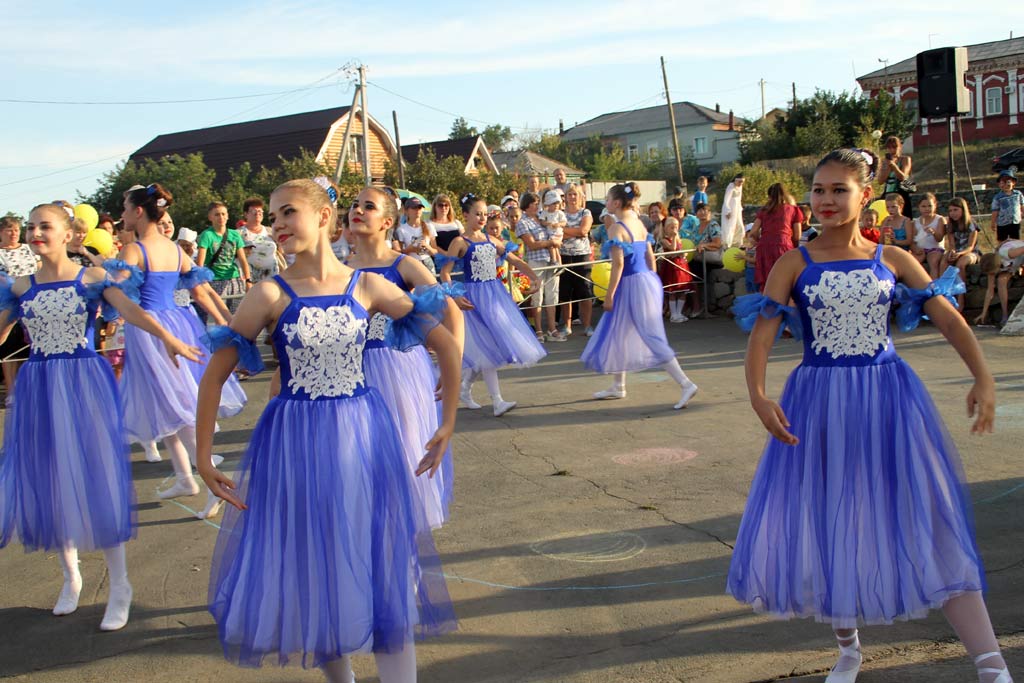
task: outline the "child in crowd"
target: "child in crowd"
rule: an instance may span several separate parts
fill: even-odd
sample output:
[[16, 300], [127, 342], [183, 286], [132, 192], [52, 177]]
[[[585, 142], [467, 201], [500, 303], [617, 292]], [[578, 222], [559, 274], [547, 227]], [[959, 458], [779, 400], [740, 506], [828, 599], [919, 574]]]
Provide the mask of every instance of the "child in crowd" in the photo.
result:
[[[657, 268], [669, 309], [669, 323], [686, 323], [689, 319], [683, 312], [686, 294], [691, 290], [692, 277], [688, 269], [688, 263], [685, 255], [677, 254], [673, 256], [662, 255], [659, 259]], [[661, 252], [673, 252], [682, 250], [682, 243], [678, 234], [679, 224], [675, 218], [669, 217], [655, 228], [655, 236]]]
[[[954, 197], [950, 202], [947, 209], [946, 252], [943, 260], [946, 265], [954, 265], [959, 269], [961, 281], [966, 282], [966, 267], [980, 261], [980, 252], [977, 246], [979, 228], [972, 218], [966, 201], [959, 197]], [[959, 294], [957, 298], [959, 311], [963, 312], [964, 306], [964, 294]]]
[[[967, 395], [968, 414], [976, 417], [971, 432], [992, 432], [995, 409], [994, 382], [976, 338], [948, 300], [960, 287], [944, 278], [934, 283], [915, 258], [901, 249], [874, 244], [859, 235], [858, 217], [871, 200], [876, 157], [868, 151], [847, 149], [832, 151], [817, 164], [810, 195], [824, 228], [818, 240], [784, 255], [771, 271], [763, 296], [742, 297], [735, 310], [742, 327], [752, 330], [745, 359], [751, 404], [770, 436], [753, 480], [733, 553], [726, 589], [740, 601], [779, 618], [813, 617], [832, 626], [841, 652], [827, 683], [854, 683], [862, 661], [857, 626], [924, 617], [930, 609], [939, 606], [972, 657], [981, 683], [1011, 683], [982, 596], [985, 575], [975, 540], [970, 501], [958, 452], [926, 387], [894, 350], [888, 327], [893, 298], [901, 302], [897, 317], [903, 329], [913, 329], [925, 312], [961, 356], [975, 380]], [[765, 375], [769, 353], [782, 321], [804, 339], [804, 360], [791, 374], [778, 403], [766, 396]]]
[[871, 208], [867, 208], [861, 213], [860, 222], [860, 233], [864, 238], [877, 244], [881, 242], [881, 233], [878, 227], [878, 223], [879, 215], [877, 211]]
[[998, 327], [1005, 325], [1009, 315], [1008, 289], [1010, 280], [1020, 274], [1021, 269], [1024, 264], [1024, 241], [1017, 239], [1007, 239], [1000, 244], [995, 252], [982, 256], [980, 260], [982, 272], [986, 275], [987, 285], [982, 311], [975, 319], [975, 324], [981, 325], [986, 323], [988, 316], [988, 310], [997, 287], [1001, 308], [1001, 316]]
[[[544, 210], [539, 212], [538, 219], [542, 226], [548, 229], [549, 237], [562, 241], [567, 222], [566, 214], [562, 209], [562, 198], [555, 190], [549, 190], [544, 197]], [[561, 256], [559, 248], [553, 246], [550, 250], [552, 264], [562, 264]]]
[[750, 233], [754, 225], [749, 223], [746, 229], [746, 234], [743, 245], [745, 262], [745, 287], [747, 293], [757, 293], [760, 289], [757, 284], [756, 279], [757, 255], [757, 242]]
[[888, 215], [882, 222], [881, 229], [884, 244], [898, 246], [909, 251], [911, 245], [911, 240], [908, 234], [908, 225], [912, 221], [902, 214], [905, 200], [902, 196], [896, 193], [890, 193], [885, 196], [885, 202]]
[[992, 219], [991, 223], [996, 229], [997, 241], [1002, 242], [1008, 239], [1020, 239], [1020, 230], [1024, 208], [1024, 193], [1015, 189], [1016, 181], [1016, 176], [1014, 171], [1007, 169], [1000, 172], [998, 179], [1000, 190], [993, 198], [991, 207], [992, 213]]
[[696, 214], [698, 205], [703, 204], [709, 204], [708, 196], [706, 192], [708, 185], [708, 180], [706, 176], [699, 176], [697, 180], [697, 188], [691, 198], [692, 213]]
[[945, 219], [936, 213], [937, 201], [934, 193], [925, 193], [919, 203], [919, 217], [913, 221], [911, 230], [913, 245], [911, 249], [913, 254], [926, 268], [933, 279], [937, 279], [943, 266], [943, 258], [944, 250], [942, 246], [945, 235]]

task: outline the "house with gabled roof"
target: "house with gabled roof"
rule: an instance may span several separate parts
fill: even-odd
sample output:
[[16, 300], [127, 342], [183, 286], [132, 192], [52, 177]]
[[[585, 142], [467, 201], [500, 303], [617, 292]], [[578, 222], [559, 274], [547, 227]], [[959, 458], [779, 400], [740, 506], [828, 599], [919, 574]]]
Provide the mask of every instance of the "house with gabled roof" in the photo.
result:
[[[959, 124], [964, 141], [1003, 138], [1024, 135], [1024, 36], [966, 46], [968, 54], [968, 64], [964, 83], [969, 95], [970, 111], [954, 120], [954, 132]], [[862, 90], [871, 97], [877, 97], [882, 90], [887, 91], [915, 114], [919, 116], [916, 53], [899, 62], [888, 65], [856, 78]], [[948, 144], [947, 118], [919, 118], [913, 131], [914, 145]]]
[[[566, 130], [560, 135], [565, 142], [578, 141], [597, 136], [603, 141], [622, 147], [629, 160], [641, 156], [662, 159], [668, 164], [674, 164], [674, 155], [671, 124], [667, 106], [659, 105], [641, 109], [603, 114]], [[740, 128], [747, 123], [735, 117], [732, 112], [723, 113], [717, 103], [714, 109], [685, 101], [672, 104], [680, 148], [684, 155], [689, 153], [697, 163], [704, 167], [714, 168], [739, 160]]]
[[557, 169], [561, 169], [566, 173], [567, 181], [571, 183], [582, 183], [586, 175], [584, 171], [573, 167], [559, 161], [526, 149], [517, 151], [497, 152], [492, 154], [493, 158], [499, 169], [503, 172], [519, 174], [521, 176], [537, 175], [543, 184], [551, 184], [555, 183], [554, 174]]
[[461, 159], [465, 162], [464, 173], [468, 175], [476, 174], [481, 170], [497, 174], [498, 170], [491, 153], [481, 135], [457, 139], [418, 143], [402, 146], [401, 150], [403, 160], [407, 163], [414, 163], [422, 152], [432, 152], [439, 161], [449, 157], [456, 157]]
[[[177, 154], [183, 156], [197, 152], [202, 153], [206, 165], [216, 172], [215, 184], [219, 186], [229, 181], [229, 170], [249, 161], [255, 170], [262, 166], [272, 168], [280, 164], [280, 158], [296, 158], [304, 149], [314, 154], [317, 160], [332, 168], [336, 167], [351, 109], [347, 106], [160, 135], [129, 156], [134, 161], [149, 158], [157, 159]], [[371, 177], [376, 181], [382, 180], [385, 172], [385, 162], [396, 158], [396, 147], [386, 128], [369, 115], [368, 122]], [[362, 175], [363, 113], [357, 108], [353, 116], [346, 162], [350, 169]]]

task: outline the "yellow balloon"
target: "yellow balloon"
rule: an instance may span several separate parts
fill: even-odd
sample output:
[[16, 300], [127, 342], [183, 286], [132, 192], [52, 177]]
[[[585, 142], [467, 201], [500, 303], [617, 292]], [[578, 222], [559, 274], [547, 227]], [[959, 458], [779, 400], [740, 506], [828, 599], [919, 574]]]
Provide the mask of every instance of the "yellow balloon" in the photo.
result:
[[75, 217], [84, 220], [90, 231], [96, 228], [99, 219], [98, 212], [91, 205], [85, 204], [80, 204], [75, 206], [73, 210]]
[[690, 261], [693, 259], [695, 252], [689, 250], [695, 249], [695, 243], [691, 240], [686, 238], [680, 239], [680, 248], [689, 252], [685, 254], [686, 261]]
[[83, 241], [83, 245], [95, 249], [101, 256], [108, 257], [114, 255], [114, 247], [112, 235], [103, 229], [94, 228], [89, 231]]
[[733, 272], [743, 272], [746, 267], [745, 253], [739, 247], [732, 247], [725, 250], [722, 256], [724, 268]]
[[610, 280], [611, 264], [607, 263], [599, 263], [594, 265], [591, 272], [591, 278], [594, 283], [593, 290], [596, 297], [603, 298], [607, 292], [607, 288]]
[[889, 215], [884, 199], [878, 199], [871, 204], [868, 208], [875, 210], [878, 214], [878, 221], [876, 226]]

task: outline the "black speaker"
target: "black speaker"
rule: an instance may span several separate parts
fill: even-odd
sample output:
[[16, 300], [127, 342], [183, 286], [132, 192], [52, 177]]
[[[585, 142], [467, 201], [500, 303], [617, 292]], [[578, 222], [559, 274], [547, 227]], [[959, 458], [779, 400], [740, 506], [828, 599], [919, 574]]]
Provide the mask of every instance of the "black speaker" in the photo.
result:
[[965, 86], [964, 78], [968, 65], [967, 49], [963, 47], [947, 47], [934, 49], [919, 53], [916, 57], [920, 116], [933, 118], [954, 116], [969, 113], [969, 94]]

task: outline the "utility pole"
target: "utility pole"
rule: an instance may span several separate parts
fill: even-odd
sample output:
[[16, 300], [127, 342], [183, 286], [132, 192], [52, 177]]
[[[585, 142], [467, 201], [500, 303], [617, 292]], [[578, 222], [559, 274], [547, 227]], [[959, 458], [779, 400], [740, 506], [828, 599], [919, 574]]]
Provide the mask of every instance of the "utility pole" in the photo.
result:
[[763, 78], [759, 81], [761, 100], [762, 121], [766, 115], [766, 111], [765, 88], [766, 82]]
[[336, 184], [340, 183], [347, 159], [353, 119], [355, 115], [357, 104], [359, 100], [360, 92], [358, 88], [356, 88], [353, 95], [352, 103], [349, 110], [342, 142], [341, 148], [339, 152], [336, 170], [334, 179]]
[[359, 67], [363, 136], [362, 162], [364, 174], [364, 181], [366, 186], [370, 186], [372, 179], [370, 166], [369, 143], [369, 130], [368, 119], [369, 115], [368, 110], [366, 92], [366, 66], [361, 64]]
[[397, 112], [393, 109], [393, 118], [395, 133], [395, 142], [397, 150], [397, 163], [399, 183], [399, 187], [403, 188], [405, 187], [404, 164], [400, 140], [399, 128], [397, 116]]
[[792, 95], [793, 107], [794, 111], [797, 107], [798, 103], [797, 97], [796, 86], [795, 82], [792, 82]]
[[685, 182], [682, 169], [681, 156], [673, 104], [670, 94], [664, 57], [662, 56], [660, 59], [669, 117], [678, 178], [681, 186], [685, 187]]

